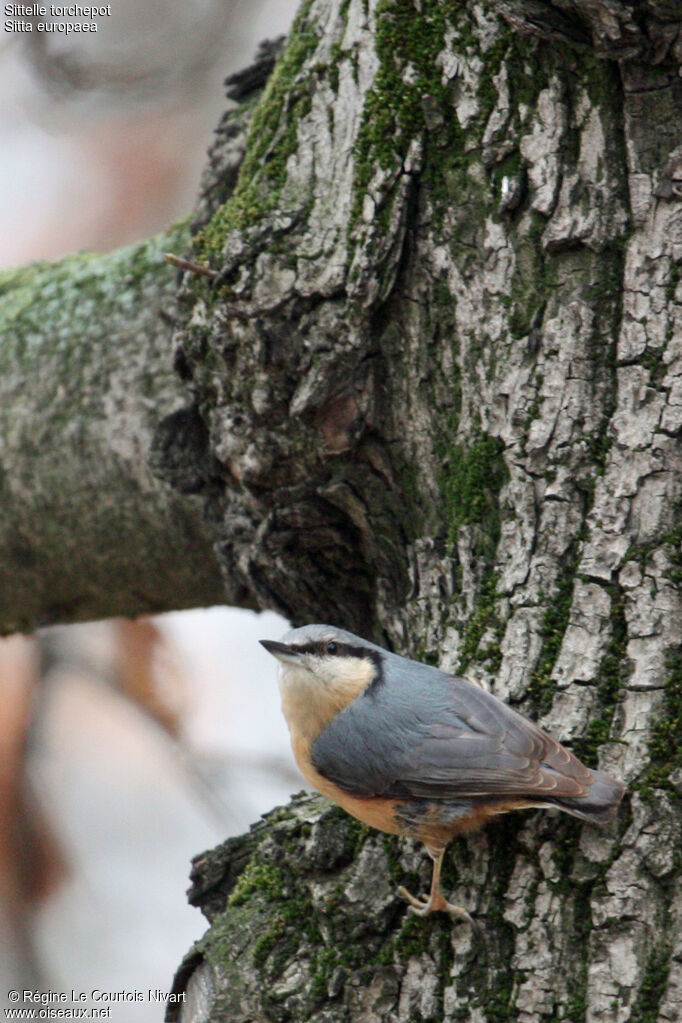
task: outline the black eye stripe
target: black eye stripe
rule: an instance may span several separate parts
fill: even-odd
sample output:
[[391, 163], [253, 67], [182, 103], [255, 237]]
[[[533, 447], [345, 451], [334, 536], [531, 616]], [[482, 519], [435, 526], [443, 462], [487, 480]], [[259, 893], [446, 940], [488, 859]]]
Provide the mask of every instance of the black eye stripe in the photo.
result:
[[297, 653], [306, 654], [312, 654], [323, 657], [331, 655], [337, 657], [354, 657], [373, 660], [379, 668], [381, 660], [380, 652], [357, 645], [348, 644], [333, 639], [328, 640], [310, 642], [303, 644], [291, 644], [291, 649]]

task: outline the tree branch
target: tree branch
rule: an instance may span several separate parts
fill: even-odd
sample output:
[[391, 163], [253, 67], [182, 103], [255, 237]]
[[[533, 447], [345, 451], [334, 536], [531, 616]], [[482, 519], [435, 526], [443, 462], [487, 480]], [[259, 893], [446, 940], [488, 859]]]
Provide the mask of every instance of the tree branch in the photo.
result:
[[107, 256], [81, 254], [52, 265], [37, 264], [5, 272], [0, 279], [0, 630], [30, 630], [39, 625], [122, 614], [130, 615], [224, 601], [224, 592], [199, 498], [182, 496], [152, 476], [146, 463], [153, 430], [159, 415], [179, 407], [184, 395], [172, 367], [171, 326], [175, 312], [176, 274], [162, 261], [164, 249], [182, 250], [187, 245], [188, 229], [182, 224], [161, 237]]

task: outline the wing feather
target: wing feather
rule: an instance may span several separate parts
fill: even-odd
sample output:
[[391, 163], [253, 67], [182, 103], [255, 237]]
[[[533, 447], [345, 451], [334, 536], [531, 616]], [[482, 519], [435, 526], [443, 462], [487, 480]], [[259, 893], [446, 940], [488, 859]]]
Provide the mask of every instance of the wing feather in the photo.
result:
[[335, 717], [312, 746], [314, 768], [348, 792], [358, 796], [449, 798], [462, 796], [550, 798], [554, 799], [583, 797], [594, 777], [573, 755], [534, 724], [479, 687], [419, 663], [390, 656], [383, 683], [372, 686]]

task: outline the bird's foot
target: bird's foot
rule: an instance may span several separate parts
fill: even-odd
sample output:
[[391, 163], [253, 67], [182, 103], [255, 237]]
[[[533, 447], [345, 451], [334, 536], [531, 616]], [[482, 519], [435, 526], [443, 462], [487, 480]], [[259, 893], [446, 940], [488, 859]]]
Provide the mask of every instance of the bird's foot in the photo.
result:
[[460, 919], [466, 922], [475, 929], [479, 930], [480, 926], [464, 908], [449, 903], [440, 892], [432, 893], [427, 897], [423, 896], [415, 897], [403, 886], [399, 886], [398, 894], [409, 903], [408, 912], [421, 917], [425, 917], [431, 913], [440, 911], [448, 913], [452, 919]]

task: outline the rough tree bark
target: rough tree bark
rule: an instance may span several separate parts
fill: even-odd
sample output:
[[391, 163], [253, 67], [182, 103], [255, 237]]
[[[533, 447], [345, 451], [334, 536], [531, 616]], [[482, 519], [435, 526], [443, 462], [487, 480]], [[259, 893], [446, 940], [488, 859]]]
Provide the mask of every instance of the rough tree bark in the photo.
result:
[[276, 608], [296, 621], [330, 620], [478, 680], [541, 721], [559, 738], [630, 785], [620, 819], [606, 834], [543, 814], [510, 816], [452, 851], [448, 885], [486, 924], [485, 942], [443, 920], [410, 921], [388, 884], [417, 866], [415, 850], [365, 832], [315, 801], [299, 803], [197, 863], [194, 899], [204, 904], [213, 924], [178, 976], [195, 998], [182, 1020], [370, 1020], [673, 1021], [682, 1015], [682, 697], [681, 512], [682, 347], [680, 342], [682, 17], [678, 4], [577, 0], [556, 5], [517, 0], [489, 3], [413, 0], [307, 0], [261, 98], [241, 79], [242, 108], [222, 122], [195, 227], [194, 259], [211, 261], [220, 277], [187, 279], [175, 360], [194, 397], [183, 421], [202, 443], [179, 458], [174, 420], [164, 423], [157, 438], [157, 467], [170, 480], [212, 469], [207, 502], [224, 573], [247, 603]]
[[172, 368], [170, 340], [176, 289], [173, 274], [163, 260], [164, 249], [176, 250], [187, 244], [188, 225], [177, 226], [158, 238], [104, 257], [81, 253], [55, 264], [37, 264], [0, 274], [0, 632], [31, 631], [40, 625], [124, 614], [132, 615], [223, 601], [225, 594], [199, 497], [182, 496], [152, 476], [148, 466], [149, 447], [158, 417], [179, 409], [186, 398]]
[[[484, 943], [442, 920], [409, 921], [389, 884], [420, 867], [416, 849], [363, 831], [317, 801], [298, 803], [196, 865], [196, 893], [214, 924], [178, 979], [208, 997], [193, 1019], [272, 1020], [674, 1021], [682, 1014], [682, 708], [680, 448], [682, 377], [679, 265], [682, 260], [681, 39], [678, 3], [604, 0], [461, 2], [437, 0], [307, 0], [262, 97], [248, 91], [270, 65], [234, 83], [243, 103], [220, 127], [197, 216], [194, 258], [212, 262], [220, 277], [185, 279], [175, 358], [189, 404], [173, 412], [177, 384], [152, 448], [157, 485], [142, 467], [152, 417], [166, 410], [155, 389], [169, 336], [157, 317], [174, 290], [156, 255], [135, 288], [140, 248], [114, 258], [129, 300], [108, 290], [103, 264], [82, 262], [69, 300], [58, 293], [65, 269], [38, 271], [40, 290], [29, 297], [24, 276], [2, 281], [9, 321], [3, 335], [3, 497], [3, 628], [215, 599], [219, 589], [203, 521], [210, 524], [229, 602], [281, 610], [298, 622], [327, 619], [472, 677], [530, 713], [583, 756], [628, 781], [630, 794], [617, 824], [605, 835], [543, 814], [510, 817], [453, 849], [446, 883], [486, 924]], [[54, 387], [31, 406], [38, 422], [33, 443], [23, 395], [37, 345]], [[100, 398], [76, 417], [71, 402], [74, 368]], [[128, 342], [155, 338], [148, 350], [116, 346], [123, 325]], [[131, 358], [139, 370], [120, 388], [113, 380]], [[50, 448], [52, 410], [64, 438]], [[122, 499], [99, 503], [115, 482]]]

